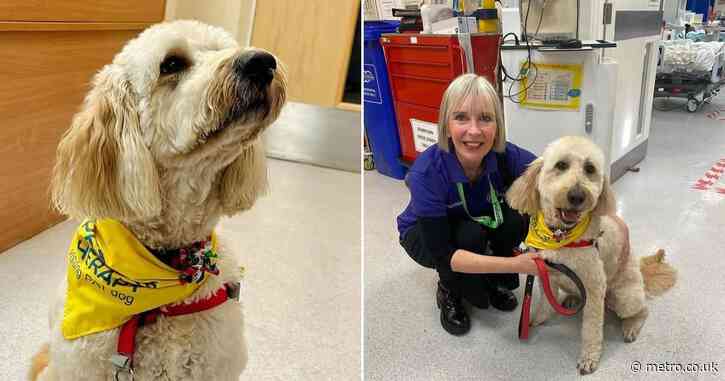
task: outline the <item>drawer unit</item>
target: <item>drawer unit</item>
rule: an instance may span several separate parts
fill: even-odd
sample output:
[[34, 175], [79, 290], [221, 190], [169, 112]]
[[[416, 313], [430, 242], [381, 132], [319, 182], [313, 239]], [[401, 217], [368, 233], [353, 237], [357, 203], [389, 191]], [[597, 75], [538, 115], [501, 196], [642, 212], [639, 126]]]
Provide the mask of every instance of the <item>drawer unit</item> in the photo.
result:
[[[415, 160], [418, 154], [410, 120], [414, 119], [437, 124], [438, 110], [444, 93], [451, 81], [468, 70], [467, 54], [457, 35], [429, 35], [407, 34], [383, 34], [380, 40], [384, 51], [396, 113], [401, 142], [402, 160], [409, 163]], [[485, 77], [494, 84], [496, 83], [497, 64], [500, 35], [487, 33], [471, 34], [472, 71]]]

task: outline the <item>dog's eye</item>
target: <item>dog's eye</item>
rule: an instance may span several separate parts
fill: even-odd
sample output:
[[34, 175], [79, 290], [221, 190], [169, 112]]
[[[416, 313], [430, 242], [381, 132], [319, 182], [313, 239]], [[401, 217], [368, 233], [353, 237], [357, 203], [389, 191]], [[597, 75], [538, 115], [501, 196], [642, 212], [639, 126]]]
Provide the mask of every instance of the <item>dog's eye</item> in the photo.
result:
[[160, 65], [160, 73], [163, 75], [167, 75], [177, 73], [183, 70], [188, 66], [188, 62], [185, 58], [177, 56], [167, 56], [164, 60]]
[[555, 164], [555, 168], [561, 171], [563, 171], [567, 170], [569, 166], [567, 162], [563, 161], [560, 161]]
[[596, 173], [596, 169], [594, 165], [590, 164], [586, 164], [584, 168], [586, 173], [590, 175], [592, 175]]

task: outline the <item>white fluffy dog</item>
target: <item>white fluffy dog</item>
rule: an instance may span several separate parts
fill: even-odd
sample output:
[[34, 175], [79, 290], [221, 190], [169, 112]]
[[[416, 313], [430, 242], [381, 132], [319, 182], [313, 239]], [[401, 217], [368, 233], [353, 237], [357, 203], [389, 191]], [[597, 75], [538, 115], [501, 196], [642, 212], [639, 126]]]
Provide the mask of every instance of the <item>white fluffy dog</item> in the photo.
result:
[[[643, 258], [639, 264], [629, 252], [628, 229], [615, 214], [615, 202], [613, 192], [605, 173], [605, 160], [602, 151], [591, 141], [583, 137], [572, 136], [559, 139], [548, 146], [541, 157], [533, 162], [524, 174], [513, 183], [506, 196], [511, 207], [532, 216], [543, 213], [543, 219], [550, 230], [568, 231], [587, 215], [592, 215], [588, 228], [580, 239], [593, 241], [593, 246], [541, 251], [542, 258], [568, 266], [580, 277], [587, 293], [586, 303], [583, 310], [582, 347], [577, 366], [582, 374], [591, 373], [597, 368], [602, 351], [604, 312], [605, 304], [621, 318], [624, 340], [629, 343], [636, 339], [648, 315], [648, 310], [645, 304], [645, 293], [652, 295], [660, 294], [674, 285], [676, 277], [675, 270], [663, 262], [665, 252], [661, 251], [655, 255]], [[556, 296], [560, 289], [566, 293], [560, 296], [560, 302], [565, 294], [576, 295], [578, 290], [569, 279], [552, 270], [551, 275], [552, 290]], [[543, 296], [538, 303], [536, 314], [530, 325], [542, 324], [554, 311]], [[567, 298], [565, 304], [574, 302], [573, 298]]]
[[[97, 73], [81, 110], [60, 143], [52, 181], [53, 202], [61, 212], [78, 220], [108, 218], [121, 222], [152, 253], [183, 248], [209, 237], [222, 215], [231, 215], [251, 207], [258, 196], [266, 191], [267, 179], [263, 148], [258, 135], [277, 118], [286, 99], [285, 79], [275, 58], [269, 53], [256, 49], [240, 49], [232, 37], [223, 30], [193, 21], [176, 21], [153, 26], [128, 43], [112, 62]], [[237, 380], [247, 363], [241, 306], [234, 300], [208, 310], [175, 317], [160, 316], [155, 323], [140, 327], [136, 335], [136, 350], [133, 360], [136, 380]], [[51, 340], [35, 358], [30, 378], [41, 380], [114, 380], [114, 367], [108, 360], [116, 351], [119, 328], [68, 340], [61, 334], [67, 279], [50, 312]], [[225, 284], [240, 281], [239, 267], [233, 254], [226, 252], [223, 240], [217, 246], [219, 275], [212, 276], [190, 297], [175, 304], [190, 303], [207, 298]]]

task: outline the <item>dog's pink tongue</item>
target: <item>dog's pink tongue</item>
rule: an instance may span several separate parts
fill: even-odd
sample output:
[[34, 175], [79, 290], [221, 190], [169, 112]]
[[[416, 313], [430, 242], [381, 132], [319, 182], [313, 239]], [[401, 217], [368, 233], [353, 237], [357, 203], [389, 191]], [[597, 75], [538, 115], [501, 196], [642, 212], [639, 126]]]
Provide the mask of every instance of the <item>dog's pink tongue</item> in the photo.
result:
[[562, 218], [567, 222], [575, 222], [578, 220], [579, 216], [580, 213], [575, 211], [570, 211], [562, 210]]

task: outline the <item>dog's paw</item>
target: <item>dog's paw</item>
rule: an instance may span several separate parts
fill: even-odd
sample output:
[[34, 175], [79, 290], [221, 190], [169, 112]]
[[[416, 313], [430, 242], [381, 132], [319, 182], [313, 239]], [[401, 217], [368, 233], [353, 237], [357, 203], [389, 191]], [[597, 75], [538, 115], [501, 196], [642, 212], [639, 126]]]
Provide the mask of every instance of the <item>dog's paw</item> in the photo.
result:
[[597, 369], [599, 361], [600, 356], [594, 354], [586, 353], [581, 355], [579, 361], [578, 359], [577, 368], [581, 375], [585, 375], [593, 373]]
[[632, 324], [625, 324], [627, 319], [623, 322], [623, 335], [625, 343], [630, 343], [635, 342], [637, 338], [640, 332], [641, 332], [642, 324], [638, 325]]
[[622, 320], [622, 327], [623, 335], [625, 343], [630, 343], [635, 341], [639, 335], [648, 315], [648, 310], [645, 308], [637, 314], [631, 317]]
[[573, 295], [567, 295], [565, 299], [562, 302], [562, 306], [568, 309], [576, 309], [581, 303], [581, 299], [579, 296]]
[[624, 336], [624, 342], [627, 343], [631, 343], [637, 340], [637, 334], [631, 334], [625, 333]]
[[538, 326], [542, 324], [548, 320], [549, 316], [541, 316], [541, 314], [537, 314], [530, 322], [529, 326], [534, 327]]
[[532, 316], [530, 326], [534, 327], [542, 324], [551, 318], [554, 312], [552, 308], [546, 303], [545, 305], [539, 304], [536, 311]]

